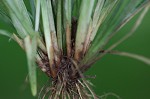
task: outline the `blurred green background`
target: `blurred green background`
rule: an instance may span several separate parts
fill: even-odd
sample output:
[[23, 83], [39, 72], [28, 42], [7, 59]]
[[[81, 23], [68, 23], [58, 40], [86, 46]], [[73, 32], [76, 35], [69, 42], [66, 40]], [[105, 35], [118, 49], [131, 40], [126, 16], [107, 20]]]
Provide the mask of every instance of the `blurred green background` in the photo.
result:
[[[96, 79], [88, 79], [94, 84], [93, 88], [95, 92], [99, 95], [103, 95], [103, 94], [111, 92], [116, 94], [118, 95], [123, 99], [150, 99], [150, 66], [147, 65], [139, 61], [125, 57], [111, 55], [107, 55], [104, 57], [94, 65], [93, 66], [86, 74], [87, 75], [92, 75], [90, 76], [96, 75]], [[30, 91], [29, 84], [25, 82], [25, 79], [27, 75], [27, 66], [26, 57], [24, 52], [15, 42], [8, 38], [3, 36], [0, 36], [0, 99], [37, 99], [32, 96]], [[146, 57], [150, 57], [150, 11], [149, 11], [142, 23], [134, 35], [117, 47], [116, 50], [131, 52], [146, 56]], [[139, 14], [133, 18], [124, 28], [119, 31], [118, 35], [115, 36], [110, 42], [111, 45], [114, 42], [129, 31], [132, 25], [133, 25]], [[45, 84], [48, 79], [46, 76], [39, 71], [38, 76], [39, 85], [39, 89]], [[1, 21], [0, 23], [0, 27], [5, 27], [3, 28], [9, 29], [9, 26], [4, 25]], [[111, 96], [106, 99], [115, 99], [117, 98]]]

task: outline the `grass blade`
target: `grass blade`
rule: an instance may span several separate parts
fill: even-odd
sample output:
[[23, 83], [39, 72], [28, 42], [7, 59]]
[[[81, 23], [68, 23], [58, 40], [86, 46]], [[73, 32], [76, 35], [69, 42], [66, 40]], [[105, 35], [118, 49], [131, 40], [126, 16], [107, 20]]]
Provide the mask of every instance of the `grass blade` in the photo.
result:
[[3, 30], [0, 29], [0, 35], [2, 35], [6, 36], [10, 38], [12, 37], [12, 34], [7, 31]]
[[5, 0], [3, 1], [9, 10], [10, 15], [14, 14], [12, 15], [15, 16], [18, 21], [19, 23], [20, 21], [20, 23], [26, 31], [26, 32], [32, 36], [34, 33], [33, 26], [27, 10], [23, 0]]
[[64, 14], [63, 12], [64, 16], [64, 20], [63, 23], [64, 21], [64, 26], [66, 34], [66, 38], [67, 52], [67, 56], [70, 57], [71, 55], [71, 8], [72, 10], [71, 4], [71, 0], [64, 0]]
[[63, 39], [62, 36], [62, 9], [61, 11], [62, 5], [62, 0], [58, 0], [57, 9], [57, 33], [58, 45], [60, 50], [63, 51], [62, 46]]
[[28, 65], [29, 79], [30, 84], [31, 88], [31, 93], [32, 91], [33, 96], [36, 96], [37, 92], [37, 85], [36, 70], [35, 60], [36, 50], [36, 38], [32, 39], [28, 36], [24, 39], [25, 45], [25, 46], [27, 57]]
[[92, 11], [94, 4], [95, 0], [83, 0], [81, 5], [81, 9], [80, 7], [81, 11], [79, 17], [78, 25], [77, 30], [76, 36], [75, 51], [75, 59], [78, 60], [79, 60], [80, 57], [81, 59], [82, 54], [81, 56], [83, 49], [83, 45], [85, 41], [87, 33], [87, 32], [91, 18]]
[[[41, 9], [40, 2], [42, 0], [36, 0], [36, 10], [35, 23], [35, 32], [39, 34], [40, 34], [39, 31], [40, 31], [39, 27], [40, 23], [40, 7]], [[42, 41], [43, 41], [43, 38], [39, 37], [38, 41], [38, 45], [45, 54], [46, 52], [46, 48]]]
[[[112, 34], [112, 32], [113, 34], [116, 27], [117, 29], [117, 25], [125, 19], [123, 18], [129, 17], [127, 18], [132, 17], [133, 17], [132, 15], [137, 11], [139, 11], [141, 7], [142, 7], [148, 3], [150, 2], [146, 0], [143, 0], [143, 2], [138, 2], [138, 4], [135, 0], [131, 1], [130, 0], [128, 1], [119, 1], [113, 11], [105, 21], [101, 27], [100, 26], [99, 31], [96, 35], [89, 50], [88, 49], [88, 53], [85, 57], [89, 59], [85, 59], [86, 62], [91, 58], [95, 56], [99, 51], [100, 49], [104, 47], [104, 44], [105, 46], [108, 39]], [[132, 5], [129, 3], [131, 3], [135, 6], [130, 6]], [[116, 12], [117, 10], [117, 14]], [[134, 4], [135, 3], [137, 4]]]
[[111, 51], [108, 53], [121, 56], [129, 57], [135, 59], [136, 59], [143, 62], [148, 65], [150, 65], [150, 58], [147, 58], [143, 56], [131, 53], [125, 52], [115, 51]]
[[109, 51], [113, 49], [123, 42], [124, 41], [134, 34], [135, 32], [142, 22], [142, 21], [144, 18], [144, 17], [148, 11], [150, 6], [150, 5], [146, 6], [145, 8], [137, 20], [129, 33], [128, 33], [124, 36], [118, 41], [108, 48]]
[[9, 16], [8, 10], [7, 9], [3, 2], [4, 1], [0, 1], [0, 19], [3, 19], [0, 21], [3, 21], [8, 24], [12, 26], [12, 22]]
[[32, 16], [34, 20], [36, 19], [34, 19], [36, 14], [34, 13], [36, 12], [35, 5], [35, 0], [29, 0], [31, 9]]
[[[56, 14], [57, 12], [57, 5], [59, 0], [51, 0], [52, 7], [54, 16], [58, 15]], [[61, 0], [61, 1], [62, 1], [63, 0]]]
[[18, 44], [23, 50], [25, 50], [23, 40], [22, 42], [22, 38], [21, 40], [17, 35], [13, 33], [13, 37], [12, 37]]
[[50, 28], [50, 33], [52, 38], [50, 39], [52, 39], [52, 43], [54, 50], [54, 55], [56, 63], [59, 64], [60, 62], [60, 58], [59, 60], [60, 56], [60, 51], [58, 47], [58, 44], [56, 34], [55, 25], [53, 13], [52, 8], [51, 0], [48, 0], [47, 2], [48, 6], [47, 7], [48, 11], [47, 9], [48, 13], [48, 16]]
[[0, 2], [0, 13], [3, 13], [7, 16], [9, 16], [8, 10], [6, 6], [5, 5], [4, 1], [2, 0]]
[[36, 0], [36, 10], [35, 23], [35, 31], [38, 31], [39, 29], [40, 16], [40, 0]]
[[52, 41], [50, 33], [51, 32], [50, 29], [49, 17], [48, 12], [47, 6], [50, 6], [48, 5], [47, 4], [46, 0], [41, 0], [41, 6], [42, 14], [43, 24], [45, 39], [46, 45], [48, 56], [49, 61], [50, 63], [50, 67], [52, 75], [52, 77], [55, 77], [56, 75], [55, 71], [53, 65], [54, 67], [54, 52], [53, 48]]
[[93, 27], [97, 27], [96, 26], [99, 18], [102, 13], [102, 11], [104, 4], [105, 0], [98, 0], [94, 13], [93, 18]]
[[77, 20], [79, 17], [80, 9], [79, 11], [81, 4], [81, 2], [84, 0], [74, 0], [72, 1], [73, 5], [73, 9], [72, 13], [75, 18], [76, 16]]
[[[105, 49], [105, 53], [101, 53], [94, 59], [90, 62], [87, 63], [87, 66], [81, 67], [83, 71], [84, 70], [88, 69], [91, 65], [92, 64], [94, 63], [101, 58], [107, 53], [114, 49], [116, 47], [128, 38], [133, 35], [133, 34], [137, 28], [138, 28], [142, 21], [145, 15], [149, 9], [150, 5], [147, 5], [137, 20], [130, 32], [128, 33], [118, 41], [112, 45], [106, 50]], [[99, 52], [101, 50], [100, 48]]]
[[[103, 0], [99, 0], [97, 3], [93, 17], [93, 22], [91, 22], [92, 24], [91, 28], [89, 29], [88, 33], [84, 46], [84, 51], [85, 49], [84, 54], [86, 52], [89, 46], [89, 45], [93, 40], [94, 39], [97, 32], [99, 28], [103, 22], [106, 18], [106, 17], [112, 10], [117, 1], [118, 0], [116, 0], [112, 2], [113, 1], [107, 2]], [[99, 35], [101, 35], [100, 33]]]
[[[97, 49], [97, 48], [101, 46], [100, 42], [102, 34], [101, 32], [102, 32], [106, 33], [105, 32], [103, 29], [107, 27], [107, 24], [104, 22], [107, 21], [108, 18], [109, 20], [108, 13], [111, 14], [110, 12], [113, 11], [114, 8], [117, 3], [118, 0], [112, 0], [110, 1], [105, 2], [105, 4], [103, 10], [105, 12], [101, 12], [103, 13], [102, 16], [101, 15], [99, 20], [101, 21], [98, 23], [101, 24], [100, 22], [102, 22], [102, 20], [104, 21], [101, 26], [100, 27], [96, 27], [97, 29], [98, 30], [94, 29], [97, 31], [93, 31], [96, 33], [92, 33], [90, 40], [94, 39], [91, 44], [87, 52], [83, 61], [83, 63], [85, 63], [89, 61], [89, 59], [90, 59], [96, 55]], [[104, 18], [105, 20], [103, 20]], [[111, 28], [110, 26], [109, 28]], [[106, 30], [108, 30], [107, 28]], [[98, 31], [99, 30], [101, 31]]]
[[[119, 1], [115, 0], [113, 2], [111, 1], [108, 5], [107, 3], [109, 2], [104, 3], [104, 5], [102, 6], [104, 6], [99, 17], [99, 19], [96, 18], [97, 19], [97, 23], [93, 23], [93, 30], [90, 37], [90, 42], [91, 40], [92, 42], [95, 37], [101, 25], [102, 25], [104, 21], [107, 17], [105, 17], [109, 15], [109, 14], [117, 3]], [[93, 18], [94, 21], [96, 19], [94, 18]], [[99, 34], [100, 36], [103, 34]], [[98, 13], [98, 12], [97, 11], [97, 13]]]
[[17, 32], [21, 38], [25, 38], [28, 33], [27, 32], [22, 25], [16, 16], [12, 13], [10, 13], [11, 19], [15, 28]]

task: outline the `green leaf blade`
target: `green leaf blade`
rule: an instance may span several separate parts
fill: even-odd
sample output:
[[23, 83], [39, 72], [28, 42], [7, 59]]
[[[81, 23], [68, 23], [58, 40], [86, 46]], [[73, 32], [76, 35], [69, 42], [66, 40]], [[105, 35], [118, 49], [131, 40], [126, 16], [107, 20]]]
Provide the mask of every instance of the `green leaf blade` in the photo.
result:
[[54, 64], [54, 52], [53, 47], [51, 34], [49, 33], [51, 33], [50, 28], [50, 24], [48, 12], [47, 6], [48, 6], [46, 1], [48, 0], [41, 0], [41, 5], [42, 15], [43, 23], [44, 33], [46, 45], [47, 52], [50, 65], [50, 69], [52, 74], [51, 75], [52, 77], [56, 76], [55, 73], [55, 71], [53, 67], [52, 67]]
[[63, 44], [62, 46], [63, 43], [63, 39], [62, 34], [63, 36], [62, 31], [62, 9], [61, 11], [62, 7], [62, 1], [60, 0], [58, 0], [57, 9], [57, 35], [59, 50], [60, 48], [62, 52], [63, 50]]
[[0, 35], [1, 35], [11, 38], [12, 36], [12, 34], [5, 30], [1, 30], [0, 28]]
[[29, 35], [30, 33], [30, 36], [34, 35], [34, 31], [32, 23], [27, 10], [23, 0], [6, 0], [2, 1], [4, 2], [9, 11], [10, 15], [14, 14], [12, 15], [15, 16], [18, 21], [22, 26]]
[[87, 60], [95, 56], [99, 51], [101, 49], [105, 46], [108, 41], [110, 36], [114, 33], [115, 34], [117, 32], [116, 29], [120, 23], [124, 21], [124, 19], [134, 17], [131, 15], [135, 15], [136, 11], [137, 12], [143, 8], [143, 6], [147, 6], [145, 5], [150, 2], [149, 0], [140, 0], [144, 2], [138, 2], [137, 4], [136, 0], [131, 0], [131, 1], [129, 0], [125, 1], [121, 0], [117, 2], [117, 4], [111, 12], [107, 17], [102, 25], [99, 29], [94, 39], [95, 40], [93, 40], [87, 55], [86, 56]]
[[72, 10], [72, 3], [71, 5], [72, 1], [70, 0], [64, 0], [63, 5], [63, 23], [65, 31], [64, 37], [65, 35], [65, 40], [63, 41], [66, 41], [64, 45], [64, 48], [66, 45], [67, 49], [66, 47], [67, 51], [67, 56], [70, 57], [71, 53], [71, 24]]
[[149, 58], [139, 55], [131, 53], [125, 52], [115, 51], [117, 52], [113, 51], [115, 52], [110, 53], [116, 55], [123, 56], [135, 59], [140, 61], [148, 65], [150, 65], [150, 58]]
[[90, 20], [92, 15], [92, 11], [94, 4], [95, 0], [83, 0], [81, 5], [81, 9], [80, 7], [81, 11], [79, 17], [78, 25], [77, 30], [76, 36], [75, 49], [75, 58], [78, 60], [80, 57], [79, 53], [80, 55], [83, 49], [83, 45], [87, 34], [87, 32], [90, 22]]
[[37, 33], [39, 29], [40, 19], [40, 0], [36, 0], [36, 11], [35, 15], [36, 13], [35, 20], [35, 30]]
[[36, 38], [30, 39], [30, 38], [28, 35], [24, 40], [25, 44], [25, 48], [27, 57], [28, 65], [29, 79], [30, 84], [31, 88], [32, 95], [35, 96], [36, 96], [37, 92], [37, 84], [36, 69], [35, 61], [36, 51], [36, 46], [37, 48], [36, 43]]

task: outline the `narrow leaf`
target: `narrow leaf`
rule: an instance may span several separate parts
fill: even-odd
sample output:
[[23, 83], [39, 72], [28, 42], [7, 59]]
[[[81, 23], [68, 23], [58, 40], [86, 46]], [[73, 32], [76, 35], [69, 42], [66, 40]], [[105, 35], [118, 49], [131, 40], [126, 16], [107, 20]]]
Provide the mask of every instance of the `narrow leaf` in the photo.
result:
[[99, 18], [102, 13], [103, 5], [104, 7], [105, 0], [98, 0], [94, 13], [93, 18], [93, 27], [96, 27], [97, 23]]
[[75, 59], [77, 59], [77, 60], [82, 56], [81, 54], [83, 49], [83, 45], [87, 34], [87, 32], [89, 25], [91, 17], [92, 11], [94, 4], [95, 0], [83, 0], [81, 6], [80, 10], [81, 10], [79, 17], [78, 25], [77, 30], [76, 36], [75, 51]]
[[53, 46], [55, 53], [58, 58], [60, 54], [59, 48], [58, 50], [58, 45], [57, 41], [56, 32], [55, 26], [54, 17], [53, 13], [52, 8], [51, 0], [47, 0], [47, 3], [48, 7], [47, 5], [48, 16], [49, 24], [50, 28], [49, 26], [50, 30], [50, 31], [52, 38], [51, 37]]
[[[113, 1], [107, 2], [104, 0], [98, 0], [95, 10], [93, 18], [92, 22], [93, 21], [92, 23], [91, 21], [92, 26], [90, 26], [91, 28], [90, 27], [88, 33], [85, 44], [84, 45], [84, 50], [86, 48], [87, 51], [89, 46], [89, 45], [93, 40], [94, 39], [97, 32], [99, 28], [106, 18], [106, 17], [112, 10], [117, 1], [118, 0], [116, 0], [112, 2]], [[99, 36], [101, 35], [103, 34], [99, 34]]]
[[10, 15], [13, 14], [17, 19], [19, 23], [20, 21], [20, 25], [21, 23], [24, 29], [25, 29], [28, 34], [33, 35], [34, 32], [32, 23], [27, 10], [26, 8], [23, 0], [5, 0], [3, 1], [9, 10]]
[[146, 64], [150, 65], [150, 58], [147, 58], [143, 56], [131, 53], [125, 52], [115, 51], [111, 51], [113, 52], [109, 52], [112, 54], [122, 56], [129, 57], [135, 59], [136, 59], [145, 63]]
[[7, 9], [3, 2], [4, 1], [0, 1], [0, 19], [3, 19], [1, 20], [8, 24], [12, 26], [12, 22], [10, 17], [9, 16], [8, 10]]
[[31, 9], [32, 16], [34, 19], [36, 14], [34, 13], [36, 12], [35, 5], [35, 0], [29, 0]]
[[27, 32], [24, 28], [21, 23], [18, 19], [14, 14], [15, 13], [10, 13], [10, 14], [12, 21], [13, 24], [18, 34], [21, 38], [25, 38], [28, 33]]
[[[57, 5], [59, 0], [51, 0], [53, 11], [54, 16], [56, 16], [57, 10]], [[62, 1], [63, 0], [61, 0], [61, 1]]]
[[79, 16], [80, 10], [79, 11], [81, 4], [82, 0], [74, 0], [72, 1], [73, 7], [73, 13], [72, 11], [74, 18], [75, 16], [78, 20]]
[[[97, 56], [95, 57], [97, 58], [93, 58], [90, 62], [86, 63], [86, 62], [88, 61], [85, 62], [85, 60], [82, 65], [85, 64], [85, 63], [88, 65], [86, 66], [85, 66], [81, 69], [84, 70], [88, 69], [91, 65], [92, 64], [96, 62], [97, 60], [101, 59], [104, 55], [112, 50], [124, 41], [131, 36], [132, 36], [135, 31], [140, 25], [143, 19], [149, 8], [149, 5], [147, 5], [137, 20], [129, 33], [128, 33], [115, 43], [112, 45], [106, 50], [105, 49], [105, 53], [101, 53]], [[100, 48], [99, 51], [101, 50]]]
[[19, 38], [16, 34], [13, 33], [13, 37], [12, 37], [19, 45], [22, 49], [25, 49], [24, 46], [23, 40]]
[[47, 4], [46, 0], [41, 0], [41, 6], [42, 14], [43, 24], [45, 39], [46, 45], [48, 56], [49, 61], [50, 63], [50, 67], [52, 75], [53, 78], [55, 75], [55, 71], [53, 67], [51, 66], [54, 66], [54, 53], [52, 44], [52, 40], [51, 37], [52, 39], [50, 32], [50, 27], [49, 18], [47, 6], [50, 6], [48, 5]]
[[7, 31], [3, 30], [0, 29], [0, 35], [2, 35], [6, 36], [10, 38], [12, 37], [12, 34]]
[[25, 44], [25, 46], [27, 57], [28, 65], [29, 79], [30, 84], [31, 88], [31, 93], [32, 91], [33, 96], [36, 96], [37, 92], [37, 85], [36, 70], [35, 60], [36, 50], [36, 39], [32, 39], [32, 41], [28, 35], [24, 40]]
[[[86, 57], [90, 58], [95, 56], [96, 54], [101, 49], [105, 46], [107, 41], [108, 41], [110, 36], [114, 33], [115, 28], [117, 28], [117, 25], [121, 22], [127, 17], [130, 18], [134, 13], [135, 13], [140, 10], [140, 8], [144, 6], [145, 5], [147, 5], [145, 4], [150, 2], [147, 0], [143, 0], [142, 2], [138, 2], [138, 4], [135, 0], [131, 1], [129, 0], [125, 1], [121, 1], [123, 0], [119, 1], [118, 2], [114, 9], [113, 9], [111, 14], [109, 14], [105, 21], [99, 29], [99, 30], [96, 35], [89, 50], [88, 51], [88, 55], [87, 53]], [[133, 6], [131, 6], [130, 2], [132, 2]], [[129, 16], [131, 16], [129, 17], [128, 16]]]
[[137, 20], [132, 28], [128, 33], [115, 43], [108, 48], [109, 51], [115, 48], [124, 41], [134, 34], [135, 32], [138, 28], [142, 22], [142, 21], [144, 18], [144, 17], [148, 11], [150, 6], [149, 5], [145, 7], [145, 8]]
[[39, 26], [40, 16], [40, 0], [36, 0], [36, 10], [35, 23], [35, 31], [38, 31], [39, 30]]
[[62, 52], [62, 44], [63, 40], [62, 35], [62, 15], [61, 11], [62, 13], [61, 7], [62, 9], [62, 0], [58, 0], [57, 9], [57, 33], [58, 45]]
[[[105, 1], [101, 2], [105, 4], [102, 6], [104, 6], [101, 10], [101, 14], [100, 12], [96, 12], [94, 13], [100, 13], [99, 18], [98, 16], [98, 20], [96, 17], [92, 19], [94, 20], [97, 19], [97, 21], [93, 22], [93, 30], [90, 37], [90, 41], [94, 41], [92, 40], [94, 39], [96, 34], [98, 31], [100, 27], [103, 23], [104, 21], [110, 13], [116, 4], [117, 2], [117, 0], [112, 1], [114, 2], [111, 1], [108, 5], [107, 3], [109, 2], [104, 3], [104, 2]], [[100, 37], [102, 34], [103, 33], [100, 34], [99, 32]], [[99, 14], [95, 14], [97, 15]], [[96, 22], [98, 23], [95, 23]]]
[[71, 0], [64, 0], [64, 11], [63, 16], [64, 14], [64, 21], [63, 19], [64, 25], [64, 26], [66, 34], [65, 33], [66, 38], [67, 52], [67, 56], [70, 57], [71, 55], [71, 8], [72, 10], [71, 4]]

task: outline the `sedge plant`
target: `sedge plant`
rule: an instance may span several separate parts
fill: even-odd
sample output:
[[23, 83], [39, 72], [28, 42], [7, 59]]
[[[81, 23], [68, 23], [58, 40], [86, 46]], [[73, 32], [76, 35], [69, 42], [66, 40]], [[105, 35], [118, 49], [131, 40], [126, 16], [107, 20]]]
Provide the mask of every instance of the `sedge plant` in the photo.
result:
[[[94, 93], [90, 87], [88, 81], [85, 79], [84, 74], [87, 70], [93, 66], [93, 64], [107, 54], [112, 54], [124, 56], [137, 59], [149, 65], [150, 65], [150, 59], [143, 56], [130, 53], [117, 51], [113, 51], [114, 48], [120, 44], [125, 40], [131, 36], [134, 32], [137, 29], [149, 8], [150, 4], [150, 0], [0, 0], [0, 21], [8, 25], [13, 30], [9, 31], [0, 27], [0, 34], [8, 37], [12, 39], [19, 44], [19, 45], [25, 52], [27, 57], [28, 65], [29, 80], [33, 96], [37, 96], [37, 67], [51, 79], [51, 83], [47, 88], [40, 90], [42, 91], [46, 90], [43, 95], [40, 93], [39, 98], [45, 99], [48, 95], [48, 99], [96, 99], [101, 98]], [[106, 47], [112, 37], [114, 37], [122, 27], [140, 11], [142, 12], [130, 32], [125, 35], [116, 42], [109, 47]]]

